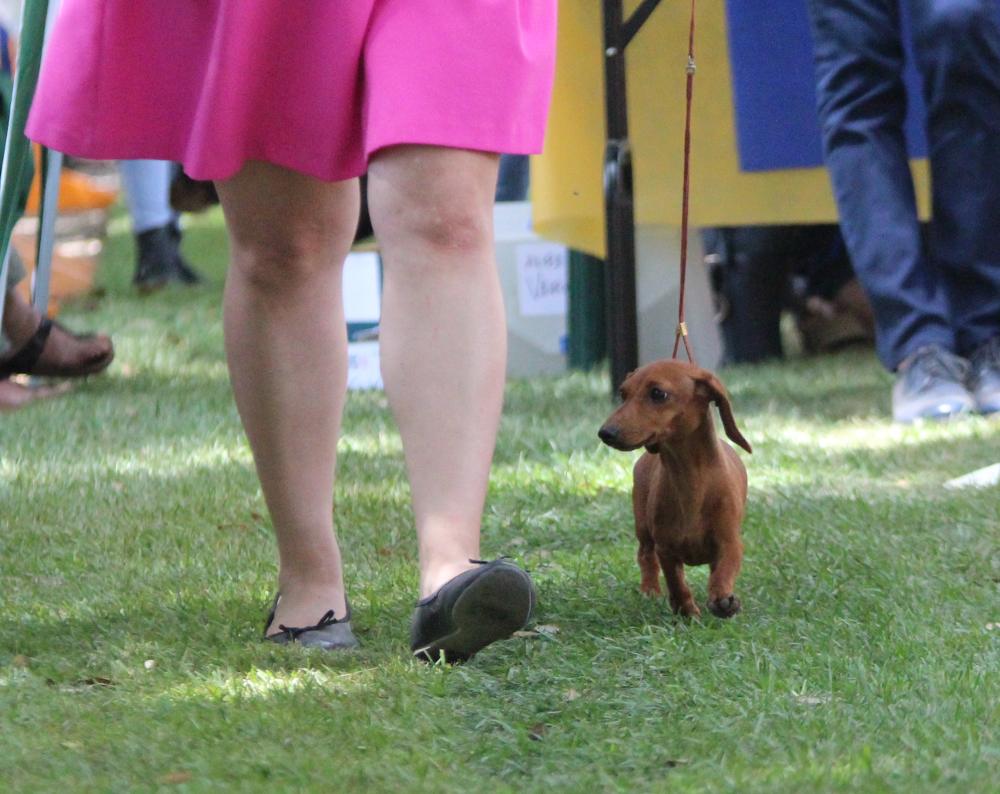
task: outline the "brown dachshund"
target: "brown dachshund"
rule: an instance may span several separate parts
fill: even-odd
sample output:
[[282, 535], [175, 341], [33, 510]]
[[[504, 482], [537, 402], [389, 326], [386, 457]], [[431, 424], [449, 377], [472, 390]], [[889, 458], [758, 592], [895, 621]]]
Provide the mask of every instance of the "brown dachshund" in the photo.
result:
[[628, 451], [643, 447], [647, 450], [634, 465], [633, 504], [642, 592], [648, 595], [660, 594], [659, 569], [663, 570], [673, 610], [688, 617], [701, 614], [684, 579], [684, 565], [710, 564], [707, 608], [718, 617], [731, 617], [741, 609], [733, 587], [742, 562], [741, 526], [747, 494], [746, 469], [734, 449], [717, 437], [709, 405], [716, 403], [728, 438], [750, 453], [752, 448], [737, 428], [726, 390], [714, 374], [695, 365], [675, 360], [661, 360], [631, 372], [620, 388], [622, 403], [599, 430], [599, 439], [613, 448]]

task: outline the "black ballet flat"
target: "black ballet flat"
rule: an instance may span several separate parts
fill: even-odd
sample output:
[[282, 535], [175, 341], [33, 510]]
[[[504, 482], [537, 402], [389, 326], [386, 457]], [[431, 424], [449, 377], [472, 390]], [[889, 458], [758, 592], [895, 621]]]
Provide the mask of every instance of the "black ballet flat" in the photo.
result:
[[436, 661], [442, 658], [448, 663], [467, 661], [484, 647], [496, 641], [507, 638], [526, 625], [532, 614], [536, 600], [535, 590], [529, 576], [525, 571], [501, 558], [490, 562], [471, 560], [481, 566], [456, 576], [432, 595], [418, 602], [411, 621], [411, 649], [416, 657], [426, 661]]

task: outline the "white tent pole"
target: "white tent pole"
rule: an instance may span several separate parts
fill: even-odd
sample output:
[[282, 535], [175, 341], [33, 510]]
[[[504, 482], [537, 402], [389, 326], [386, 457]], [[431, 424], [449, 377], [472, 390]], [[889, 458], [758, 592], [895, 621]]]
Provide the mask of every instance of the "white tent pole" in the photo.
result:
[[[47, 313], [51, 281], [52, 263], [55, 240], [55, 226], [58, 215], [58, 204], [60, 180], [64, 157], [62, 153], [49, 149], [46, 153], [46, 177], [39, 214], [39, 234], [38, 255], [35, 270], [32, 299], [33, 307], [44, 316]], [[45, 32], [45, 48], [61, 4], [58, 0], [52, 0], [48, 5]]]

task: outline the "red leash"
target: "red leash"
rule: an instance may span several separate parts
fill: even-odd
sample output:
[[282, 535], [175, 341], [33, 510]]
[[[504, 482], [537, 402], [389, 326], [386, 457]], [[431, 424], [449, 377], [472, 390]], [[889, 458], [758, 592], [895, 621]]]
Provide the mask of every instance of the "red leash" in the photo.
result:
[[690, 170], [691, 127], [693, 84], [696, 67], [694, 55], [695, 13], [696, 0], [691, 0], [691, 10], [689, 36], [688, 59], [686, 69], [687, 76], [686, 95], [686, 114], [684, 142], [682, 209], [680, 266], [680, 286], [678, 323], [673, 351], [673, 358], [677, 358], [679, 347], [682, 339], [689, 362], [696, 363], [688, 339], [688, 332], [685, 320], [685, 301], [689, 216]]

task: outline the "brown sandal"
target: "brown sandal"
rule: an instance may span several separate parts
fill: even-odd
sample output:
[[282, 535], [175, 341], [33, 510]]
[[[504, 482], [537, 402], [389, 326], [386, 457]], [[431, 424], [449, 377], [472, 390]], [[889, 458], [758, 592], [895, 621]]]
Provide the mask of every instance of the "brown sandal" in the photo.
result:
[[29, 375], [59, 377], [82, 377], [99, 373], [108, 367], [114, 357], [113, 348], [97, 356], [93, 356], [75, 366], [54, 366], [43, 364], [40, 360], [53, 327], [58, 329], [79, 341], [85, 341], [96, 337], [92, 335], [76, 335], [58, 322], [44, 317], [34, 334], [13, 356], [0, 362], [0, 378], [6, 378], [12, 375]]

